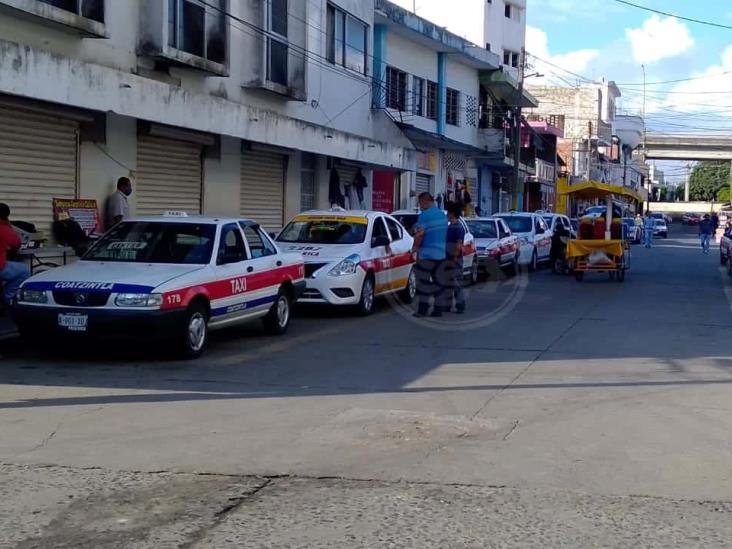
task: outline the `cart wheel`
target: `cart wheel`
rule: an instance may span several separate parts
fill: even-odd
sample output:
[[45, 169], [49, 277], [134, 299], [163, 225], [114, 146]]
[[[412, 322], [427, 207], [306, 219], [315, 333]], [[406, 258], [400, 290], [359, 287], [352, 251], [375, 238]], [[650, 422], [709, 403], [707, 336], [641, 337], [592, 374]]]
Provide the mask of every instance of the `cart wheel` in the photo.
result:
[[618, 283], [623, 283], [625, 280], [625, 268], [622, 268], [618, 270], [616, 279]]
[[584, 272], [580, 271], [576, 271], [575, 273], [575, 277], [577, 282], [582, 282], [584, 277]]

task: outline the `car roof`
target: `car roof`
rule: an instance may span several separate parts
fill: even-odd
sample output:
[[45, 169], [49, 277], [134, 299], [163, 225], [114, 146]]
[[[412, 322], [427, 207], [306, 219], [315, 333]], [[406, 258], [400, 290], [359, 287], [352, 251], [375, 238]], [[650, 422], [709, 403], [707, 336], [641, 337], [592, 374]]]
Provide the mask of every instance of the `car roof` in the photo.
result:
[[501, 212], [496, 214], [492, 217], [504, 217], [508, 216], [517, 217], [534, 217], [540, 215], [530, 212]]
[[212, 224], [233, 223], [244, 223], [254, 225], [258, 224], [256, 221], [245, 218], [221, 217], [198, 215], [179, 216], [175, 215], [154, 215], [152, 216], [137, 216], [126, 219], [122, 222], [158, 222], [188, 224], [193, 224], [208, 223]]
[[390, 215], [394, 216], [399, 215], [416, 215], [416, 216], [420, 215], [420, 211], [403, 209], [404, 210], [397, 210], [391, 213]]
[[331, 210], [312, 210], [301, 212], [296, 216], [323, 216], [346, 217], [363, 217], [368, 219], [372, 219], [377, 216], [382, 215], [390, 215], [383, 212], [364, 210], [355, 210], [333, 209]]

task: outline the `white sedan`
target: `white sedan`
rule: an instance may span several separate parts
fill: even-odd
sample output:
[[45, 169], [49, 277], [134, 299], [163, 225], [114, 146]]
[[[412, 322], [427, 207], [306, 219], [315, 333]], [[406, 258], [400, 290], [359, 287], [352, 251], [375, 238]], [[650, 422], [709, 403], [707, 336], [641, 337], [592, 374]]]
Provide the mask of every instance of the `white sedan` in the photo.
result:
[[413, 239], [396, 219], [380, 212], [364, 211], [335, 210], [306, 212], [298, 215], [277, 236], [277, 243], [283, 250], [302, 254], [305, 263], [306, 289], [300, 299], [302, 303], [356, 306], [360, 314], [366, 315], [371, 314], [376, 296], [398, 293], [403, 302], [410, 303], [416, 295], [416, 276], [411, 251]]
[[[465, 231], [465, 235], [463, 249], [463, 270], [464, 278], [468, 280], [471, 284], [477, 283], [478, 279], [480, 266], [477, 253], [475, 239], [466, 220], [461, 217], [459, 221]], [[409, 233], [413, 235], [413, 229], [419, 216], [419, 212], [412, 210], [399, 210], [390, 214], [395, 218], [406, 228]]]
[[485, 273], [494, 273], [499, 269], [504, 269], [512, 276], [517, 275], [520, 253], [520, 244], [518, 238], [512, 234], [505, 222], [499, 218], [471, 218], [466, 221], [475, 238], [476, 247], [480, 270]]
[[528, 265], [529, 269], [533, 271], [538, 269], [539, 263], [550, 260], [552, 233], [542, 216], [534, 213], [521, 212], [498, 213], [494, 216], [503, 220], [514, 235], [519, 238], [520, 246], [519, 262], [523, 265]]
[[251, 220], [177, 216], [157, 216], [127, 220], [112, 228], [76, 263], [50, 270], [29, 278], [20, 288], [12, 313], [22, 335], [41, 340], [42, 334], [65, 339], [87, 336], [95, 338], [163, 339], [170, 340], [174, 352], [188, 358], [198, 357], [206, 346], [208, 330], [262, 318], [267, 329], [273, 333], [284, 333], [289, 325], [291, 305], [304, 289], [304, 265], [300, 255], [281, 252], [265, 232]]

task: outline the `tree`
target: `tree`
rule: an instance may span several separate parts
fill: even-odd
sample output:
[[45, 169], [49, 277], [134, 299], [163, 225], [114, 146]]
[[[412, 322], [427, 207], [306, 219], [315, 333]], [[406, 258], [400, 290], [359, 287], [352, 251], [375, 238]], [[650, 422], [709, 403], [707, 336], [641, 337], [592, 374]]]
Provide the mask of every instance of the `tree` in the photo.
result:
[[659, 193], [659, 201], [662, 202], [666, 202], [668, 199], [668, 188], [664, 186], [660, 188]]
[[729, 188], [730, 182], [730, 162], [704, 161], [700, 161], [693, 169], [690, 180], [690, 200], [695, 201], [710, 201], [714, 200], [722, 189]]
[[675, 197], [676, 201], [684, 201], [685, 199], [685, 185], [679, 185], [676, 189], [675, 193]]

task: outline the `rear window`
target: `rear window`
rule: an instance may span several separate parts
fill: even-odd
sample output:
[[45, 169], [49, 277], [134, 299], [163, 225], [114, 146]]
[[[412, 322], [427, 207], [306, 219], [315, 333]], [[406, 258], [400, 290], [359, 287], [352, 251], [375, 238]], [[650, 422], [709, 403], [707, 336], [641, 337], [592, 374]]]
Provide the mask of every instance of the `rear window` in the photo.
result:
[[401, 214], [399, 215], [393, 215], [393, 217], [397, 219], [402, 225], [410, 234], [413, 233], [414, 227], [418, 219], [418, 214]]
[[496, 222], [486, 221], [468, 220], [467, 224], [474, 237], [480, 239], [493, 239], [497, 238], [496, 226]]
[[532, 218], [527, 216], [502, 216], [501, 219], [503, 219], [513, 233], [530, 233], [532, 230]]

